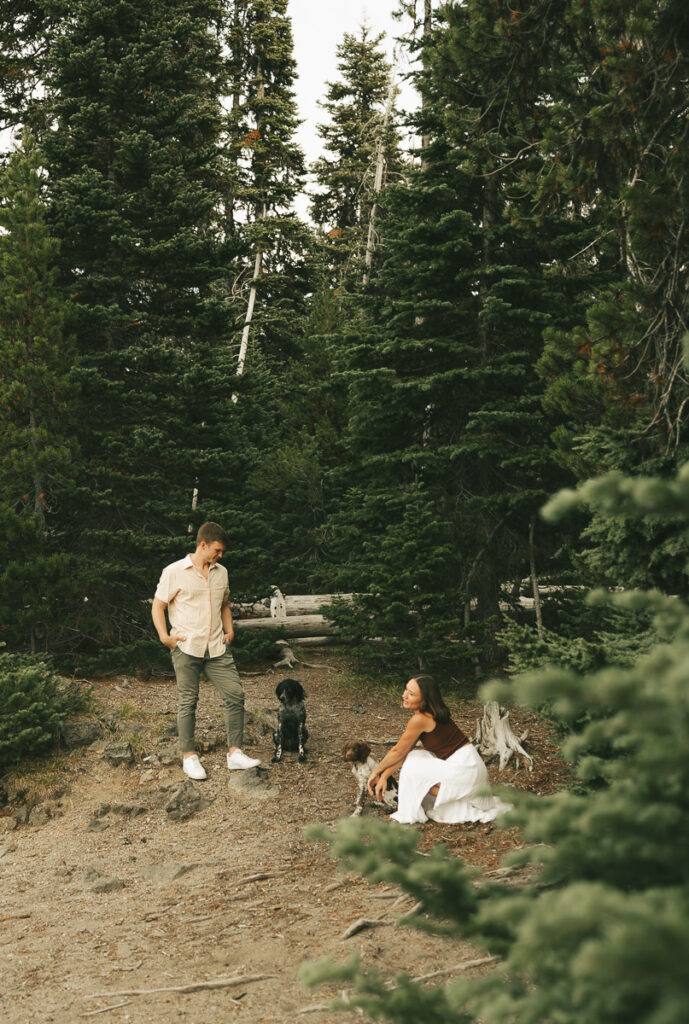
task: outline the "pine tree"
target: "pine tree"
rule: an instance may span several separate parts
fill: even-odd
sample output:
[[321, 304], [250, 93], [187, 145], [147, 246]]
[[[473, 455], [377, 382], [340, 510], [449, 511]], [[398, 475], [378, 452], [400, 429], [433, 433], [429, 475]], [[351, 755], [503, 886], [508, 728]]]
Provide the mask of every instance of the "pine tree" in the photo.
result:
[[321, 105], [330, 118], [317, 127], [326, 153], [314, 163], [312, 170], [317, 187], [311, 202], [311, 214], [327, 238], [326, 252], [335, 282], [341, 285], [343, 275], [362, 273], [372, 208], [376, 202], [376, 172], [378, 168], [381, 186], [399, 170], [398, 141], [395, 123], [393, 71], [382, 48], [383, 34], [371, 36], [368, 26], [363, 24], [357, 37], [347, 32], [336, 52], [340, 79], [327, 83], [326, 96]]
[[88, 697], [75, 686], [63, 684], [46, 663], [2, 652], [0, 656], [0, 773], [22, 759], [44, 752], [55, 739], [60, 725], [68, 715], [82, 709]]
[[294, 138], [299, 122], [294, 91], [296, 72], [290, 19], [287, 13], [287, 0], [234, 0], [228, 29], [230, 107], [226, 121], [227, 149], [232, 196], [228, 204], [229, 229], [241, 235], [245, 250], [233, 287], [237, 298], [237, 324], [241, 331], [237, 366], [242, 374], [250, 349], [250, 343], [276, 364], [283, 367], [286, 359], [298, 350], [304, 296], [308, 290], [305, 262], [310, 248], [310, 234], [293, 212], [293, 202], [304, 180], [304, 157]]
[[[688, 887], [689, 813], [689, 754], [685, 740], [689, 719], [689, 689], [685, 683], [689, 658], [689, 606], [678, 600], [632, 592], [597, 598], [623, 608], [656, 612], [656, 646], [627, 669], [610, 669], [585, 677], [558, 668], [485, 689], [484, 698], [516, 700], [534, 709], [544, 707], [569, 736], [563, 744], [563, 753], [578, 778], [576, 786], [547, 797], [511, 790], [516, 808], [507, 821], [520, 825], [525, 847], [509, 857], [512, 864], [531, 864], [536, 872], [525, 888], [486, 883], [476, 888], [465, 865], [440, 846], [422, 857], [415, 850], [419, 838], [412, 829], [373, 821], [349, 820], [339, 823], [334, 836], [318, 831], [347, 868], [356, 868], [373, 882], [392, 882], [421, 902], [428, 919], [422, 924], [453, 940], [473, 941], [497, 959], [484, 977], [460, 977], [441, 988], [427, 988], [401, 975], [393, 988], [380, 973], [350, 961], [344, 965], [316, 963], [303, 972], [308, 984], [334, 978], [352, 981], [352, 994], [342, 1008], [362, 1007], [373, 1019], [438, 1024], [560, 1021], [564, 1024], [663, 1021], [680, 1024], [689, 1013], [689, 983], [685, 968], [689, 947]], [[674, 480], [608, 475], [557, 497], [545, 512], [552, 518], [583, 504], [595, 506], [602, 515], [652, 516], [659, 522], [680, 516], [689, 526], [689, 471], [685, 465]], [[577, 720], [584, 728], [570, 733]]]
[[[228, 207], [228, 231], [243, 244], [233, 288], [238, 363], [253, 397], [238, 396], [237, 410], [251, 444], [241, 506], [241, 549], [235, 557], [235, 569], [240, 580], [251, 580], [262, 597], [272, 583], [298, 591], [310, 589], [322, 563], [324, 513], [322, 444], [333, 446], [332, 427], [322, 389], [328, 390], [328, 354], [313, 331], [319, 331], [318, 301], [308, 295], [318, 291], [319, 270], [310, 229], [291, 210], [305, 175], [303, 156], [295, 141], [298, 116], [294, 93], [295, 68], [287, 4], [282, 0], [256, 3], [240, 0], [233, 4], [227, 32], [231, 102], [226, 122], [227, 154], [233, 198]], [[252, 421], [258, 416], [263, 428], [260, 436]]]
[[[461, 654], [463, 639], [478, 641], [484, 664], [493, 665], [501, 658], [496, 638], [505, 589], [528, 575], [530, 528], [540, 503], [558, 478], [541, 403], [543, 389], [535, 370], [545, 328], [570, 328], [581, 308], [587, 282], [561, 275], [558, 264], [590, 240], [590, 226], [575, 223], [568, 211], [534, 220], [525, 184], [540, 166], [535, 144], [524, 145], [525, 138], [536, 135], [546, 80], [534, 53], [551, 45], [540, 32], [500, 33], [503, 6], [478, 3], [445, 8], [443, 23], [425, 39], [423, 69], [417, 78], [427, 98], [418, 127], [430, 140], [420, 168], [407, 174], [407, 183], [388, 190], [380, 268], [343, 347], [344, 364], [351, 376], [351, 451], [361, 456], [348, 506], [338, 518], [351, 589], [368, 594], [359, 621], [366, 635], [394, 637], [394, 650], [427, 661], [441, 654], [447, 667]], [[553, 543], [541, 529], [541, 552]], [[543, 13], [543, 4], [532, 4], [531, 14]]]
[[217, 210], [223, 191], [219, 151], [221, 122], [219, 98], [225, 80], [219, 43], [212, 29], [223, 13], [217, 4], [131, 0], [114, 5], [95, 0], [78, 0], [51, 44], [46, 105], [51, 126], [42, 141], [48, 161], [51, 223], [60, 243], [60, 282], [72, 299], [70, 325], [76, 335], [76, 374], [82, 391], [78, 437], [82, 453], [78, 482], [69, 507], [62, 507], [74, 554], [88, 567], [87, 599], [74, 619], [75, 642], [107, 649], [150, 635], [146, 604], [167, 551], [178, 550], [186, 534], [194, 486], [209, 497], [213, 492], [218, 456], [230, 449], [229, 389], [224, 396], [214, 379], [228, 380], [227, 311], [220, 286], [233, 250], [223, 244]]
[[[669, 0], [653, 3], [637, 0], [628, 4], [565, 4], [561, 15], [570, 35], [568, 82], [555, 89], [552, 113], [546, 133], [548, 152], [534, 201], [543, 204], [576, 201], [600, 221], [599, 237], [587, 254], [596, 281], [585, 314], [574, 330], [550, 336], [541, 367], [547, 382], [547, 401], [564, 419], [556, 438], [560, 457], [581, 481], [594, 472], [616, 469], [624, 473], [671, 475], [688, 454], [684, 428], [687, 379], [681, 360], [681, 339], [687, 328], [683, 297], [687, 284], [686, 238], [683, 229], [689, 195], [683, 170], [687, 157], [684, 127], [689, 19], [685, 6]], [[580, 556], [589, 580], [624, 586], [658, 586], [671, 593], [686, 593], [686, 580], [678, 569], [687, 551], [685, 539], [673, 524], [601, 518], [595, 512], [584, 534]]]
[[61, 548], [64, 528], [58, 516], [74, 471], [74, 393], [70, 373], [73, 348], [65, 331], [66, 305], [56, 284], [57, 243], [48, 233], [43, 197], [44, 187], [40, 158], [33, 135], [26, 128], [21, 148], [14, 150], [2, 180], [0, 223], [5, 231], [0, 237], [0, 423], [3, 438], [0, 453], [0, 514], [3, 550], [0, 574], [0, 618], [3, 636], [14, 646], [36, 649], [39, 645], [54, 648], [65, 642], [63, 606], [77, 584], [78, 572]]
[[0, 9], [0, 125], [0, 129], [4, 130], [26, 124], [36, 115], [39, 104], [39, 86], [42, 76], [45, 42], [58, 16], [54, 4], [40, 0], [7, 0]]

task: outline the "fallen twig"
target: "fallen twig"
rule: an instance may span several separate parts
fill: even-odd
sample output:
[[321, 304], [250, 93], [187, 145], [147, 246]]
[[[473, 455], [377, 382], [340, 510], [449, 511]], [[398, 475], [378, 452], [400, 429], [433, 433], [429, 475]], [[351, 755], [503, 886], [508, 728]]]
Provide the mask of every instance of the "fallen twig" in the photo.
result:
[[304, 666], [304, 667], [320, 669], [322, 668], [331, 671], [336, 671], [338, 670], [334, 667], [324, 663], [312, 663], [306, 662], [300, 659], [297, 659], [298, 663]]
[[412, 898], [406, 893], [402, 893], [396, 898], [394, 903], [391, 905], [390, 909], [393, 910], [395, 909], [403, 903]]
[[[496, 956], [489, 956], [482, 958], [466, 961], [456, 965], [438, 970], [424, 975], [413, 977], [412, 981], [416, 983], [421, 983], [442, 975], [465, 971], [475, 967], [497, 962], [500, 958]], [[392, 988], [398, 987], [395, 983]]]
[[31, 912], [26, 912], [24, 913], [5, 915], [0, 917], [0, 922], [3, 922], [13, 920], [27, 919], [31, 917]]
[[346, 940], [359, 932], [367, 928], [371, 928], [384, 925], [391, 925], [395, 922], [378, 919], [372, 919], [360, 918], [355, 921], [339, 936], [340, 940]]
[[421, 901], [419, 901], [408, 911], [402, 915], [395, 923], [398, 924], [416, 915], [422, 911], [423, 905]]
[[[501, 959], [495, 955], [482, 958], [466, 961], [451, 967], [441, 969], [424, 975], [412, 977], [411, 981], [418, 984], [445, 974], [461, 973], [472, 968], [486, 965], [497, 961]], [[326, 1011], [332, 1008], [331, 1002], [315, 1004], [297, 1010], [298, 1014], [303, 1015], [320, 1011]], [[338, 998], [345, 1003], [349, 1002], [349, 993], [344, 990]], [[400, 986], [395, 982], [389, 982], [386, 987], [390, 991], [396, 991]]]
[[119, 1008], [123, 1007], [130, 1004], [131, 1000], [127, 1000], [120, 1003], [107, 1006], [96, 1010], [90, 1011], [80, 1014], [81, 1017], [88, 1017], [106, 1012]]
[[84, 994], [84, 998], [104, 998], [114, 996], [141, 996], [168, 992], [184, 993], [228, 987], [237, 984], [247, 984], [269, 979], [275, 979], [276, 975], [264, 974], [256, 975], [237, 975], [225, 978], [220, 978], [207, 982], [196, 982], [185, 985], [149, 989], [125, 990], [115, 992], [95, 993]]
[[[235, 885], [241, 885], [281, 876], [288, 872], [286, 868], [282, 870], [271, 872], [259, 872], [233, 881]], [[233, 868], [227, 868], [219, 872], [218, 877], [225, 877], [232, 873]]]
[[348, 883], [347, 879], [332, 882], [325, 887], [323, 891], [325, 893], [329, 893], [333, 891], [344, 886]]
[[[301, 1015], [320, 1011], [332, 1010], [332, 999], [331, 1002], [316, 1004], [302, 1008], [296, 1012]], [[333, 997], [333, 999], [338, 998], [341, 1002], [346, 1004], [349, 1003], [349, 993], [345, 990], [343, 990], [338, 997]]]

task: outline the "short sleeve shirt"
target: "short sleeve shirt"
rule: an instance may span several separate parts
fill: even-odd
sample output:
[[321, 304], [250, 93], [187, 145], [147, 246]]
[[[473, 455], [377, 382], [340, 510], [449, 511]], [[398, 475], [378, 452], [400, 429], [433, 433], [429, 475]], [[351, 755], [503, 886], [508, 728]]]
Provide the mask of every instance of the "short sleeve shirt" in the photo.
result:
[[166, 603], [171, 627], [170, 636], [186, 637], [178, 646], [184, 653], [196, 657], [204, 657], [207, 651], [210, 658], [221, 656], [225, 649], [222, 639], [223, 634], [221, 611], [229, 597], [228, 572], [219, 562], [209, 566], [208, 579], [197, 569], [188, 554], [184, 559], [174, 562], [163, 569], [154, 597]]

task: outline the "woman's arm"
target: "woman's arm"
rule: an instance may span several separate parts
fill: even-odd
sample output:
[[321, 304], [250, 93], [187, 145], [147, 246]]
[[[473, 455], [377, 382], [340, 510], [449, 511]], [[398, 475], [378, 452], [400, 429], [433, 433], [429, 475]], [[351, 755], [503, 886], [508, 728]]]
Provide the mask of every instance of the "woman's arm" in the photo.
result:
[[409, 753], [416, 744], [421, 734], [431, 730], [435, 723], [433, 719], [426, 715], [418, 713], [411, 717], [401, 737], [375, 767], [368, 781], [368, 791], [372, 796], [377, 783], [386, 782], [388, 777], [403, 763]]

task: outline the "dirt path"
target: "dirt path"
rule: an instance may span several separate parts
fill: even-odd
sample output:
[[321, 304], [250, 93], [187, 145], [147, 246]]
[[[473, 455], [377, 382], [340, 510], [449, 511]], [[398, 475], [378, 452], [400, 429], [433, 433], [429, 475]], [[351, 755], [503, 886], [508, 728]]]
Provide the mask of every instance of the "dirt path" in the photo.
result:
[[[54, 816], [43, 826], [12, 825], [10, 817], [0, 818], [0, 992], [4, 1024], [73, 1024], [78, 1020], [208, 1024], [277, 1024], [300, 1019], [322, 1024], [344, 1018], [323, 1009], [304, 1016], [299, 1010], [325, 1001], [332, 989], [306, 993], [298, 980], [299, 964], [327, 954], [339, 962], [354, 952], [389, 975], [405, 969], [418, 976], [476, 955], [476, 950], [388, 924], [342, 940], [344, 929], [358, 917], [396, 919], [412, 902], [392, 907], [400, 892], [340, 873], [322, 845], [305, 840], [302, 828], [312, 822], [333, 823], [353, 808], [354, 781], [339, 752], [345, 739], [366, 739], [378, 754], [400, 734], [407, 716], [393, 696], [341, 684], [348, 667], [343, 659], [327, 658], [341, 670], [331, 674], [312, 668], [293, 672], [308, 692], [309, 760], [301, 765], [291, 753], [278, 765], [270, 765], [272, 743], [260, 726], [274, 719], [276, 672], [245, 678], [247, 705], [253, 719], [245, 748], [268, 766], [272, 796], [254, 800], [230, 786], [221, 746], [203, 756], [209, 781], [197, 784], [210, 805], [186, 820], [172, 821], [160, 802], [184, 777], [178, 764], [152, 768], [140, 756], [167, 750], [175, 698], [171, 680], [101, 682], [96, 689], [97, 706], [139, 750], [136, 765], [112, 767], [103, 758], [103, 742], [57, 759], [52, 777], [40, 780]], [[420, 826], [422, 850], [440, 841], [470, 862], [487, 869], [496, 868], [503, 853], [518, 843], [516, 833], [484, 825], [448, 826]], [[535, 773], [507, 769], [499, 781], [543, 792], [553, 790], [566, 777], [546, 726], [527, 715], [514, 712], [515, 731], [532, 728], [528, 749], [537, 756]], [[218, 699], [212, 688], [204, 686], [199, 705], [199, 730], [213, 747], [221, 720]], [[131, 996], [119, 993], [209, 982], [234, 975], [270, 977], [225, 988]], [[459, 721], [472, 733], [480, 705], [456, 699], [449, 702]], [[30, 789], [38, 784], [34, 775], [22, 781]]]

